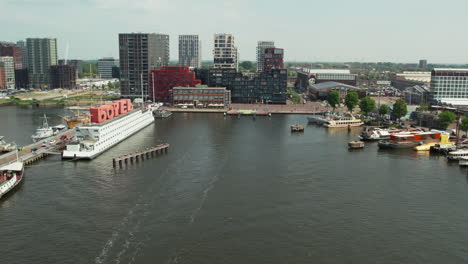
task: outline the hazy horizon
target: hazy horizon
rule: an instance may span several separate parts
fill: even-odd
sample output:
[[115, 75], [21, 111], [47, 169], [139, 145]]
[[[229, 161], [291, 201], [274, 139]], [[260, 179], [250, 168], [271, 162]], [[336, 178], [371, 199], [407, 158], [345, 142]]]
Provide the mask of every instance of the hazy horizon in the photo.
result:
[[3, 12], [0, 23], [9, 27], [2, 27], [0, 41], [15, 41], [33, 37], [57, 37], [59, 58], [64, 58], [67, 42], [69, 46], [69, 59], [91, 60], [106, 57], [118, 57], [118, 33], [140, 32], [170, 34], [171, 61], [178, 60], [178, 34], [198, 34], [202, 42], [202, 57], [204, 61], [212, 60], [213, 38], [214, 33], [232, 33], [235, 37], [241, 60], [255, 61], [257, 40], [274, 40], [277, 47], [285, 48], [285, 62], [376, 62], [417, 63], [421, 59], [427, 59], [429, 64], [468, 64], [468, 36], [465, 32], [468, 25], [464, 14], [468, 7], [468, 1], [448, 0], [442, 3], [432, 0], [424, 1], [420, 0], [408, 1], [398, 0], [378, 3], [368, 0], [345, 1], [331, 0], [327, 1], [299, 0], [292, 2], [239, 0], [218, 2], [211, 0], [188, 1], [184, 0], [80, 0], [73, 1], [46, 0], [0, 0], [0, 8]]

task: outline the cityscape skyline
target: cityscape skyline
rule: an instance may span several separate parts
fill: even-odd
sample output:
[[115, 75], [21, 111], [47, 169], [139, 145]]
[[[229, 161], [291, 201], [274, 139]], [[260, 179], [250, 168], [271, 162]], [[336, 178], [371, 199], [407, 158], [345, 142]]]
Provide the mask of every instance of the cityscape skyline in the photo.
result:
[[[351, 2], [329, 1], [325, 3], [317, 1], [298, 1], [292, 5], [280, 5], [270, 4], [266, 9], [263, 1], [249, 2], [245, 0], [215, 4], [209, 0], [192, 3], [173, 3], [165, 0], [151, 1], [136, 1], [120, 0], [116, 1], [98, 0], [76, 1], [38, 0], [0, 1], [0, 8], [5, 12], [0, 21], [4, 24], [14, 25], [3, 33], [3, 39], [14, 42], [28, 38], [47, 37], [58, 39], [59, 57], [64, 58], [67, 44], [69, 44], [69, 58], [78, 59], [95, 59], [111, 56], [118, 59], [117, 37], [119, 33], [139, 32], [169, 34], [170, 38], [171, 61], [176, 61], [178, 57], [178, 35], [191, 34], [199, 35], [202, 43], [203, 61], [212, 60], [213, 35], [217, 33], [234, 34], [241, 61], [246, 60], [255, 61], [257, 40], [273, 40], [279, 46], [288, 51], [285, 55], [285, 61], [298, 61], [347, 62], [351, 61], [374, 62], [392, 62], [413, 63], [422, 58], [426, 59], [431, 63], [450, 63], [465, 64], [468, 60], [468, 36], [456, 32], [463, 32], [465, 24], [463, 10], [468, 10], [468, 3], [456, 0], [448, 0], [442, 7], [434, 1], [415, 1], [407, 2], [399, 0], [377, 6], [368, 0], [355, 1]], [[438, 17], [437, 22], [429, 23], [431, 17]], [[197, 21], [195, 27], [190, 28], [186, 25]], [[181, 6], [190, 6], [191, 8], [177, 8]], [[204, 17], [199, 14], [211, 14]], [[82, 16], [86, 13], [86, 19]]]

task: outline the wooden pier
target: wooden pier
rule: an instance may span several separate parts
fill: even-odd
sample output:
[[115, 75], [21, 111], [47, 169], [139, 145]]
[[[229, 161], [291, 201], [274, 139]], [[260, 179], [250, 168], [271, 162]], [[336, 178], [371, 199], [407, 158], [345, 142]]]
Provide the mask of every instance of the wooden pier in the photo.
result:
[[147, 159], [151, 157], [157, 156], [159, 154], [167, 153], [168, 149], [170, 145], [166, 143], [167, 144], [161, 144], [151, 148], [136, 152], [127, 154], [127, 155], [117, 157], [112, 159], [113, 166], [115, 169], [118, 165], [121, 169], [124, 163], [126, 165], [135, 163], [136, 162], [142, 161], [146, 158]]

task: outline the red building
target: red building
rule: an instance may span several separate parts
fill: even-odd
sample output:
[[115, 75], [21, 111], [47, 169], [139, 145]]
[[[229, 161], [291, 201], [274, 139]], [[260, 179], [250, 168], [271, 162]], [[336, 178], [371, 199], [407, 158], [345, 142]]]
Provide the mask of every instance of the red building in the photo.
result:
[[175, 66], [167, 66], [157, 70], [151, 70], [149, 78], [149, 99], [153, 100], [153, 96], [157, 101], [170, 102], [170, 95], [169, 91], [175, 87], [194, 87], [199, 84], [201, 84], [200, 80], [196, 79], [195, 74], [189, 70], [189, 67]]
[[284, 49], [278, 48], [267, 48], [265, 49], [264, 60], [264, 72], [268, 72], [272, 69], [283, 69], [284, 67], [283, 56], [284, 58]]
[[6, 84], [5, 69], [2, 62], [1, 64], [0, 62], [0, 89], [4, 89], [6, 88]]
[[17, 69], [21, 69], [23, 68], [22, 61], [21, 47], [13, 45], [7, 44], [9, 45], [1, 44], [0, 42], [0, 56], [4, 56], [13, 57], [14, 63], [14, 68]]

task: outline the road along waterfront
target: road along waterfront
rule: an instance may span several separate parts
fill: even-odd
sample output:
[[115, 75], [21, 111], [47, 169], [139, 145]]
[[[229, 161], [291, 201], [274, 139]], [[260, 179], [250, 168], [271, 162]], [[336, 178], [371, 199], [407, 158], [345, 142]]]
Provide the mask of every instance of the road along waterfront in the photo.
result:
[[[158, 121], [89, 162], [62, 162], [59, 156], [52, 156], [27, 169], [23, 185], [0, 201], [0, 233], [4, 242], [2, 260], [6, 263], [161, 263], [460, 263], [468, 262], [468, 251], [465, 246], [468, 241], [468, 184], [465, 170], [446, 162], [444, 157], [415, 152], [411, 150], [379, 151], [376, 144], [368, 143], [363, 151], [349, 151], [346, 144], [357, 137], [360, 129], [329, 130], [315, 126], [306, 126], [303, 134], [290, 133], [290, 124], [306, 124], [305, 115], [279, 115], [271, 117], [228, 117], [210, 114], [176, 113], [168, 119]], [[18, 142], [28, 142], [44, 111], [51, 117], [51, 126], [63, 109], [11, 108], [0, 108], [0, 116], [8, 125], [0, 127], [0, 133]], [[172, 144], [169, 153], [125, 168], [112, 168], [111, 158], [164, 142]]]

